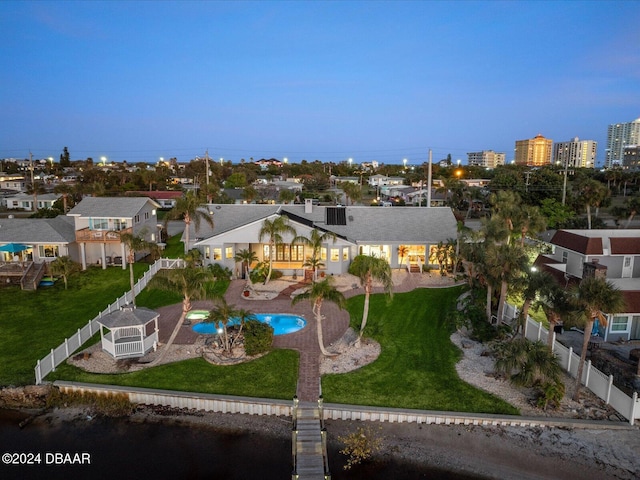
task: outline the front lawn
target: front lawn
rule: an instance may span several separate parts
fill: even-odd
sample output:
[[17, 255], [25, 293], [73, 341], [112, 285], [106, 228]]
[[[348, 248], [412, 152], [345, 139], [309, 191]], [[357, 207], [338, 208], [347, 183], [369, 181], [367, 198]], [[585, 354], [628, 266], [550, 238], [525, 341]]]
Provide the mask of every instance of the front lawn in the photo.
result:
[[[460, 292], [459, 288], [444, 289], [418, 289], [408, 293], [394, 295], [392, 303], [387, 304], [384, 295], [372, 295], [366, 334], [381, 344], [381, 355], [375, 362], [351, 373], [326, 375], [322, 382], [324, 398], [327, 402], [387, 407], [486, 413], [519, 414], [518, 410], [497, 397], [481, 391], [462, 381], [456, 373], [455, 366], [462, 353], [449, 339], [452, 329], [444, 320], [446, 312], [455, 306], [455, 301]], [[348, 300], [352, 327], [358, 331], [362, 316], [363, 295]]]

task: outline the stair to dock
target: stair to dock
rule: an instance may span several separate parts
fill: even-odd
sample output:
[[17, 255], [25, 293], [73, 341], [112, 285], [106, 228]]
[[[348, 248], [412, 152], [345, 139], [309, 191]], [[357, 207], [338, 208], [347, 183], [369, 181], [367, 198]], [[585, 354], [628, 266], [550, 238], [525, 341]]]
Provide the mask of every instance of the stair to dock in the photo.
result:
[[300, 480], [324, 480], [331, 478], [328, 472], [326, 446], [326, 433], [323, 428], [321, 400], [317, 403], [313, 402], [299, 402], [295, 399], [294, 404], [294, 425], [292, 434], [294, 465], [294, 471], [291, 477]]

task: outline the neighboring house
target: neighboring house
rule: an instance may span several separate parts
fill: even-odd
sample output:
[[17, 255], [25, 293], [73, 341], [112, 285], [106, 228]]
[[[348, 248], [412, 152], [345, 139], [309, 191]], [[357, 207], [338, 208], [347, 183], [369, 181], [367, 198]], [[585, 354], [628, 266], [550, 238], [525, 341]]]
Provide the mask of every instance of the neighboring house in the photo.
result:
[[599, 333], [606, 341], [627, 340], [640, 340], [640, 230], [616, 230], [608, 229], [606, 230], [557, 230], [550, 241], [553, 253], [539, 256], [535, 263], [551, 273], [564, 286], [574, 283], [588, 276], [600, 276], [608, 280], [622, 291], [626, 304], [626, 312], [608, 316], [608, 327], [599, 326]]
[[23, 175], [7, 175], [5, 176], [0, 176], [0, 190], [9, 190], [14, 192], [25, 192], [27, 188], [27, 183]]
[[[34, 195], [20, 194], [6, 198], [6, 205], [8, 209], [19, 209], [27, 211], [33, 211]], [[51, 209], [53, 205], [62, 195], [61, 194], [48, 193], [44, 194], [40, 194], [36, 196], [37, 208], [38, 210], [43, 209]]]
[[74, 218], [76, 241], [79, 245], [80, 259], [84, 270], [88, 264], [100, 264], [104, 268], [111, 263], [122, 264], [122, 269], [126, 268], [127, 256], [125, 245], [120, 242], [120, 234], [125, 233], [131, 233], [135, 235], [145, 232], [144, 238], [150, 242], [158, 241], [157, 209], [160, 205], [148, 197], [86, 197], [66, 214]]
[[49, 262], [61, 256], [69, 256], [76, 261], [80, 261], [78, 247], [75, 241], [75, 231], [73, 218], [59, 216], [55, 218], [12, 218], [0, 219], [0, 245], [13, 243], [24, 245], [27, 249], [19, 253], [0, 252], [0, 261], [9, 262], [13, 261], [15, 256], [24, 261]]
[[401, 185], [405, 182], [403, 177], [390, 177], [383, 175], [377, 174], [375, 175], [371, 175], [368, 180], [368, 184], [371, 186], [378, 186], [397, 185]]
[[[198, 231], [191, 225], [189, 249], [196, 247], [202, 252], [205, 264], [218, 263], [238, 274], [239, 266], [233, 258], [239, 250], [248, 249], [256, 253], [259, 261], [269, 261], [269, 249], [268, 238], [259, 239], [259, 233], [265, 219], [273, 220], [279, 216], [286, 216], [298, 235], [308, 236], [313, 228], [335, 233], [336, 241], [325, 242], [320, 253], [326, 275], [347, 273], [351, 260], [358, 254], [374, 255], [387, 260], [393, 268], [412, 267], [418, 270], [425, 264], [438, 264], [433, 252], [437, 244], [456, 237], [456, 221], [450, 208], [425, 208], [405, 207], [387, 208], [358, 206], [336, 207], [314, 205], [311, 199], [306, 199], [304, 205], [207, 205], [206, 210], [213, 213], [214, 229], [202, 221]], [[309, 247], [301, 244], [291, 245], [292, 235], [285, 235], [283, 244], [277, 246], [274, 255], [274, 267], [286, 274], [301, 273], [304, 261], [313, 253]], [[406, 247], [404, 256], [400, 258], [397, 251], [400, 245]]]
[[129, 193], [138, 196], [145, 196], [152, 199], [158, 203], [160, 209], [170, 209], [176, 206], [177, 200], [183, 196], [183, 191], [164, 190], [162, 191], [139, 191]]

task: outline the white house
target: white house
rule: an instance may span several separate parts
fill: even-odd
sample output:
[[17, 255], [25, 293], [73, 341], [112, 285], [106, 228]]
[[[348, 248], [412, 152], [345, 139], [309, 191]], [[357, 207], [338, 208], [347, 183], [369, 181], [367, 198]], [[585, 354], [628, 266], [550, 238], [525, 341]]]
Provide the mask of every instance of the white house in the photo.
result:
[[[359, 254], [374, 255], [385, 259], [395, 268], [408, 266], [419, 269], [426, 264], [437, 264], [433, 251], [437, 244], [456, 237], [456, 221], [450, 208], [432, 208], [400, 207], [388, 208], [357, 206], [338, 207], [314, 205], [308, 198], [303, 205], [244, 205], [222, 204], [208, 205], [202, 209], [213, 215], [214, 229], [202, 221], [198, 230], [191, 223], [190, 243], [186, 249], [197, 248], [202, 252], [205, 264], [218, 263], [238, 274], [240, 266], [233, 259], [239, 250], [248, 249], [256, 253], [259, 261], [268, 261], [270, 255], [268, 238], [258, 238], [265, 219], [272, 220], [280, 216], [285, 216], [298, 235], [308, 236], [314, 228], [324, 232], [333, 232], [337, 240], [325, 242], [321, 250], [324, 274], [345, 274], [352, 259]], [[304, 262], [312, 253], [308, 246], [301, 244], [291, 244], [293, 235], [284, 235], [284, 243], [277, 245], [274, 253], [274, 267], [286, 274], [301, 273]]]

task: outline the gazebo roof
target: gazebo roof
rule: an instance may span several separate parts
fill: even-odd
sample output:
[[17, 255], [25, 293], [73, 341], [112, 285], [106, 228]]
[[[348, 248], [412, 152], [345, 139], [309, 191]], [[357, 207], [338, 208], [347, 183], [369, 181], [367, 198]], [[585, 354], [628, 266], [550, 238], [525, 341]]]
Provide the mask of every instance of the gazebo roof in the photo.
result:
[[145, 325], [159, 316], [157, 312], [143, 307], [137, 308], [130, 306], [123, 307], [119, 310], [108, 314], [101, 317], [98, 321], [100, 324], [110, 329], [117, 328]]

